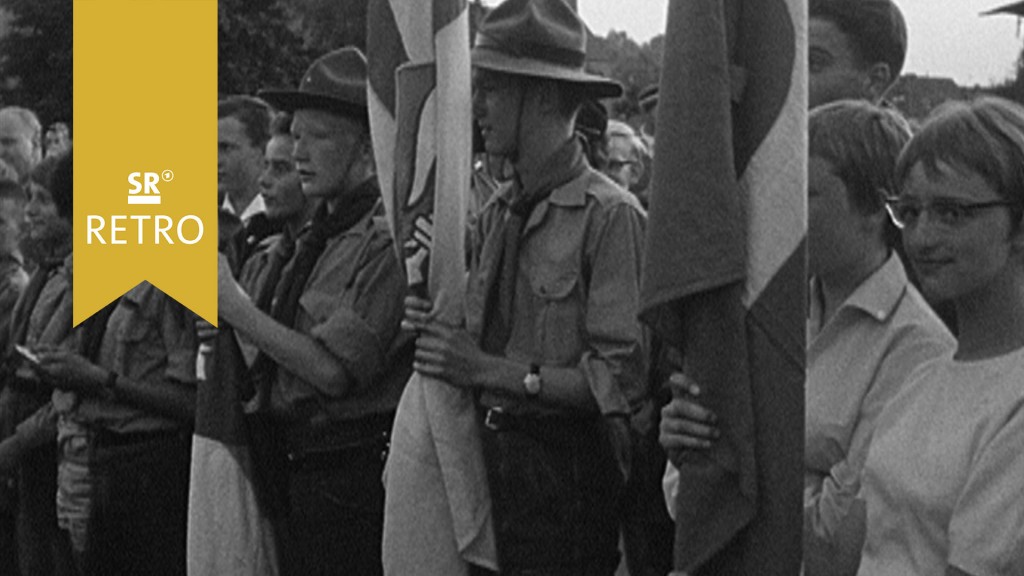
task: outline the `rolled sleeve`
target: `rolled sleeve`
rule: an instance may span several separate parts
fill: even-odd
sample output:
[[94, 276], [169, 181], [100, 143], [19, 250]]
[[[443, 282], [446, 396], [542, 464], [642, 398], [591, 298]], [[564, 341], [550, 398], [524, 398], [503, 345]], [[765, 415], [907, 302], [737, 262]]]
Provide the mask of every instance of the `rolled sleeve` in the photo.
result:
[[836, 576], [857, 574], [866, 526], [866, 503], [859, 497], [860, 477], [860, 468], [851, 467], [847, 461], [842, 461], [833, 467], [829, 474], [820, 483], [816, 482], [805, 488], [804, 521], [804, 563], [806, 576], [830, 574]]
[[363, 390], [372, 384], [386, 367], [385, 362], [391, 344], [399, 330], [403, 310], [402, 303], [405, 291], [405, 282], [391, 245], [382, 243], [373, 251], [357, 273], [353, 286], [355, 297], [351, 307], [338, 306], [323, 321], [316, 324], [310, 329], [310, 335], [341, 361], [349, 375], [353, 378], [356, 389]]
[[595, 235], [588, 259], [591, 264], [585, 320], [588, 349], [583, 355], [580, 366], [585, 379], [602, 413], [606, 415], [620, 414], [627, 415], [644, 399], [646, 379], [645, 332], [638, 318], [640, 286], [645, 224], [642, 212], [627, 202], [608, 206], [605, 220]]

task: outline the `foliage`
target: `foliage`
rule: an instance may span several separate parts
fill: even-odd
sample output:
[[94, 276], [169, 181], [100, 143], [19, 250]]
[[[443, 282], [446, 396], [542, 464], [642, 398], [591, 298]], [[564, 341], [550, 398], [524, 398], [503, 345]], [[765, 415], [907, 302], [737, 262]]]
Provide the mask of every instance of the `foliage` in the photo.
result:
[[291, 26], [287, 9], [277, 0], [219, 0], [218, 7], [218, 89], [221, 96], [233, 94], [255, 94], [260, 88], [295, 87], [316, 54], [303, 45], [302, 36]]
[[293, 29], [300, 30], [305, 47], [317, 56], [338, 48], [354, 45], [365, 51], [366, 43], [367, 17], [368, 0], [282, 0], [288, 14]]
[[610, 104], [610, 117], [629, 120], [640, 113], [638, 95], [646, 87], [659, 81], [660, 76], [664, 37], [660, 35], [645, 43], [639, 44], [623, 32], [613, 30], [604, 38], [593, 36], [589, 37], [588, 54], [591, 68], [617, 80], [624, 85], [624, 96]]
[[0, 42], [0, 104], [25, 106], [34, 110], [44, 125], [57, 121], [72, 122], [72, 3], [68, 0], [0, 0]]

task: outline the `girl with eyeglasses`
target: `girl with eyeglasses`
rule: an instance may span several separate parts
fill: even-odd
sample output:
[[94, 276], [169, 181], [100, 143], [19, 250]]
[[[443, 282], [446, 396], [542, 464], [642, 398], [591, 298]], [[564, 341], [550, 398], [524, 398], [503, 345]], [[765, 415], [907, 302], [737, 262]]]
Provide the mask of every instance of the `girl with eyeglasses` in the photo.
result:
[[971, 103], [955, 103], [939, 110], [902, 152], [896, 171], [901, 193], [888, 207], [902, 229], [905, 248], [927, 297], [956, 305], [960, 339], [954, 355], [923, 366], [881, 416], [864, 470], [861, 494], [867, 506], [866, 534], [859, 574], [1024, 575], [1024, 228], [1024, 107], [1001, 99], [983, 98]]

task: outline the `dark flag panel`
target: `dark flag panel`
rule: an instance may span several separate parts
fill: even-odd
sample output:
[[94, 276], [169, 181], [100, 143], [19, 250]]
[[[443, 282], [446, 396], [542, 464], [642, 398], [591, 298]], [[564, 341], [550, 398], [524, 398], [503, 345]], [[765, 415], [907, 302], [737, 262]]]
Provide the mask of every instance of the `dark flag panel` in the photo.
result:
[[680, 471], [675, 552], [675, 569], [692, 574], [729, 574], [798, 575], [801, 557], [802, 495], [806, 198], [806, 48], [797, 42], [805, 35], [806, 5], [804, 0], [726, 0], [722, 2], [670, 2], [658, 113], [658, 152], [655, 159], [641, 315], [665, 340], [683, 352], [685, 373], [703, 386], [703, 400], [718, 414], [723, 436], [707, 454], [688, 453]]

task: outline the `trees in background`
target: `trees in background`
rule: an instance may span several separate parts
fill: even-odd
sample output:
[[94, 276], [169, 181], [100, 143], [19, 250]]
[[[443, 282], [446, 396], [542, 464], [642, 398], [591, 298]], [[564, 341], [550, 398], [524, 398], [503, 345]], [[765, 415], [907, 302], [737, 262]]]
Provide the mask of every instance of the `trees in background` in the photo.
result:
[[44, 125], [57, 121], [72, 122], [72, 2], [68, 0], [0, 0], [0, 105], [21, 105], [35, 110]]
[[[218, 0], [219, 73], [217, 90], [221, 94], [252, 94], [262, 88], [295, 86], [311, 62], [318, 56], [332, 49], [348, 45], [365, 46], [367, 0]], [[72, 122], [72, 2], [68, 0], [0, 0], [0, 105], [23, 105], [35, 109], [45, 125], [55, 121]], [[612, 117], [628, 119], [639, 112], [637, 94], [660, 77], [661, 36], [646, 43], [637, 43], [624, 32], [613, 31], [605, 37], [590, 36], [590, 62], [593, 69], [616, 79], [625, 85], [625, 96], [609, 105]], [[472, 0], [471, 5], [472, 22], [476, 23], [486, 10], [480, 0]]]

